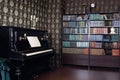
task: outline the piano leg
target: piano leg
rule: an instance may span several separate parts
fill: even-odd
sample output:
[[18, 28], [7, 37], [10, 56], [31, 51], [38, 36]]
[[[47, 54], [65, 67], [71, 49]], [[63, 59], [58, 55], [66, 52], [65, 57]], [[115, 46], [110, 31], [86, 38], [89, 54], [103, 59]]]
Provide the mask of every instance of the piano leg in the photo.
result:
[[21, 73], [21, 71], [19, 67], [18, 68], [17, 66], [16, 71], [17, 80], [22, 80], [20, 79]]

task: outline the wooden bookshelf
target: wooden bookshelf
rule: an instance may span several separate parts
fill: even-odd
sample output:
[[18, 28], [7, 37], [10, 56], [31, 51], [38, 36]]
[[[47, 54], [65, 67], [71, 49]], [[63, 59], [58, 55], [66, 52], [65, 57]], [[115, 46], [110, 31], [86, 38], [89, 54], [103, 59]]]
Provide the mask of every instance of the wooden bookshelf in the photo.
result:
[[[112, 67], [119, 68], [120, 66], [120, 28], [120, 13], [118, 12], [113, 12], [109, 13], [97, 13], [79, 14], [64, 14], [63, 17], [62, 37], [62, 64], [80, 65], [92, 66], [107, 67]], [[113, 29], [113, 33], [112, 31]]]

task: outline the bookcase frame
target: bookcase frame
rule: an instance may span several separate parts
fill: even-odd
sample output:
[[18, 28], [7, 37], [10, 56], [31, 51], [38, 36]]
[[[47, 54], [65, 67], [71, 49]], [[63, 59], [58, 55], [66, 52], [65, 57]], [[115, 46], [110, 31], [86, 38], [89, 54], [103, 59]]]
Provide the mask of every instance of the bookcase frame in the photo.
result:
[[[96, 13], [80, 14], [64, 14], [63, 17], [62, 37], [61, 44], [62, 42], [62, 64], [78, 65], [87, 66], [107, 67], [109, 67], [120, 68], [120, 22], [117, 23], [117, 21], [120, 21], [120, 12], [110, 12], [108, 13]], [[104, 16], [104, 19], [90, 19], [90, 18], [89, 14], [98, 14]], [[77, 20], [78, 16], [83, 16], [83, 14], [85, 18], [85, 15], [87, 15], [89, 17], [88, 19], [84, 18], [85, 19], [83, 20]], [[110, 34], [110, 30], [112, 27], [117, 29], [117, 32], [115, 34]], [[85, 30], [88, 30], [88, 33], [81, 33], [79, 29], [82, 28], [88, 28]], [[81, 38], [77, 35], [86, 36], [87, 34], [88, 39], [86, 40], [82, 39], [78, 39], [78, 37]], [[86, 22], [84, 26], [80, 26], [79, 27], [77, 23], [82, 21], [84, 22]], [[67, 24], [65, 26], [64, 22], [77, 22], [76, 23], [76, 26], [74, 26], [75, 23], [71, 24], [73, 23]], [[114, 39], [115, 37], [112, 38], [112, 35], [118, 35], [117, 36], [118, 40]], [[116, 14], [119, 14], [119, 18], [112, 16]], [[118, 51], [114, 53], [116, 54], [112, 54], [112, 52], [109, 52], [110, 51], [116, 51], [114, 50], [118, 50]], [[65, 20], [65, 16], [68, 16], [68, 20]], [[94, 21], [92, 22], [94, 23], [91, 27], [90, 22]], [[73, 17], [70, 18], [71, 15], [77, 17], [75, 17], [76, 19]], [[97, 20], [99, 25], [93, 25], [97, 23]], [[92, 41], [94, 47], [91, 47]], [[92, 50], [94, 52], [96, 49], [96, 52], [92, 54]], [[112, 46], [113, 47], [109, 47], [111, 45], [109, 45], [111, 42]], [[94, 36], [98, 39], [95, 39], [94, 41]], [[107, 45], [108, 45], [109, 46], [107, 47], [103, 47]], [[109, 38], [107, 39], [106, 37], [110, 37], [110, 40]], [[87, 42], [87, 46], [83, 46], [86, 44]], [[108, 50], [108, 54], [105, 52]], [[93, 36], [91, 39], [90, 37], [93, 35]], [[93, 32], [91, 31], [93, 28]], [[101, 55], [102, 50], [103, 52]], [[85, 29], [81, 30], [83, 31]], [[101, 37], [101, 39], [98, 38]], [[117, 48], [115, 47], [116, 45], [117, 47]], [[100, 24], [103, 23], [105, 24]], [[117, 25], [114, 24], [116, 23]], [[73, 39], [71, 38], [74, 37]], [[81, 19], [80, 17], [79, 19]], [[82, 23], [80, 24], [82, 25]], [[92, 38], [93, 40], [91, 40]], [[99, 50], [100, 48], [101, 50]], [[112, 40], [113, 39], [113, 42]], [[64, 43], [65, 42], [67, 43]], [[114, 43], [116, 44], [113, 44]]]

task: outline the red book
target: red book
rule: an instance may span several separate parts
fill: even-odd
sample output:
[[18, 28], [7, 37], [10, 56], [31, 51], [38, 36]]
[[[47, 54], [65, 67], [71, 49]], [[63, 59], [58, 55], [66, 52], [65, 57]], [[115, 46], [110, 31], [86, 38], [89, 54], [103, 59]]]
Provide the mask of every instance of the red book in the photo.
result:
[[120, 56], [120, 50], [118, 49], [112, 49], [112, 56]]

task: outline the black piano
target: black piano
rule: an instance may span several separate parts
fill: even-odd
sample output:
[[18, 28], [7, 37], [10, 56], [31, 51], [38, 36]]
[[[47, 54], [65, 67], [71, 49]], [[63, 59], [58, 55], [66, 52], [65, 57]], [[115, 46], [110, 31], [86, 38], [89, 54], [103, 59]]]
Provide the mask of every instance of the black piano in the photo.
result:
[[54, 57], [54, 52], [53, 48], [51, 48], [50, 42], [49, 40], [47, 31], [39, 30], [29, 29], [16, 27], [8, 26], [0, 26], [0, 57], [8, 59], [10, 62], [11, 71], [10, 69], [11, 76], [11, 80], [32, 80], [33, 76], [34, 78], [36, 74], [39, 74], [39, 72], [49, 69], [50, 69], [50, 59], [53, 55]]

